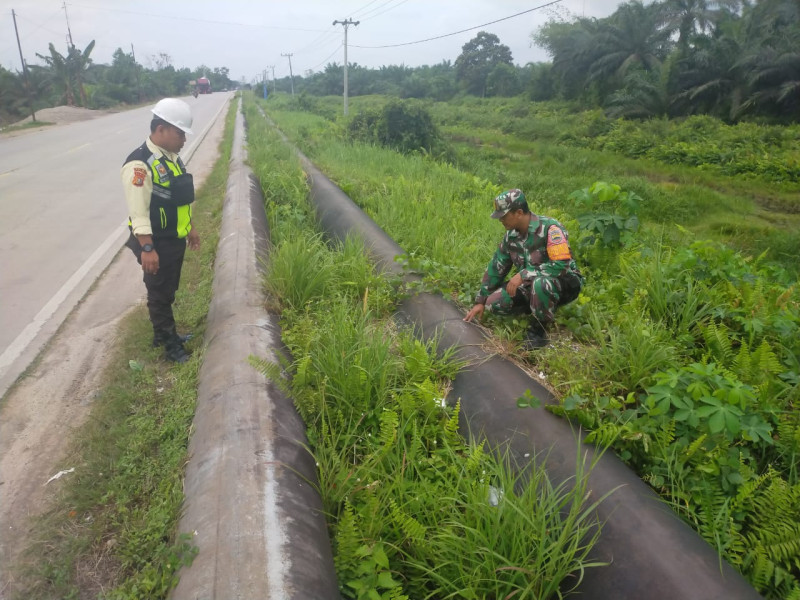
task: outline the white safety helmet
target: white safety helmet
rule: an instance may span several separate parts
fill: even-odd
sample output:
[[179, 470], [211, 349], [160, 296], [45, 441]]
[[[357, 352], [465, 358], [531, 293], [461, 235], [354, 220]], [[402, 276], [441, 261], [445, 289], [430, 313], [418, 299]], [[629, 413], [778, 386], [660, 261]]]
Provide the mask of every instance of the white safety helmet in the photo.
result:
[[151, 112], [157, 117], [178, 128], [188, 134], [192, 134], [191, 126], [193, 121], [190, 106], [181, 100], [173, 98], [166, 98], [161, 100], [152, 108]]

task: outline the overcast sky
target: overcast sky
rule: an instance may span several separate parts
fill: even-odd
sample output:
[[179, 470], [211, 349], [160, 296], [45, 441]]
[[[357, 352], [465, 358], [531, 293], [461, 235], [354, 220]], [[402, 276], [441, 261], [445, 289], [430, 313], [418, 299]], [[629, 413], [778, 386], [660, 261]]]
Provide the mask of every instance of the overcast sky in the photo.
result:
[[[276, 78], [289, 75], [289, 53], [294, 74], [322, 71], [329, 62], [344, 63], [344, 27], [331, 22], [352, 19], [361, 23], [348, 28], [348, 63], [374, 68], [386, 65], [431, 65], [457, 59], [463, 45], [483, 30], [494, 34], [511, 49], [515, 65], [550, 59], [544, 51], [531, 45], [531, 33], [550, 19], [577, 16], [605, 17], [612, 13], [621, 0], [409, 0], [179, 0], [152, 3], [124, 0], [81, 0], [64, 4], [63, 0], [0, 0], [0, 65], [15, 72], [22, 70], [12, 17], [14, 9], [23, 55], [29, 64], [43, 64], [36, 54], [49, 54], [48, 45], [51, 41], [59, 52], [66, 55], [69, 25], [73, 43], [82, 50], [93, 39], [97, 42], [91, 56], [94, 62], [110, 64], [113, 52], [118, 48], [130, 54], [132, 44], [137, 61], [153, 69], [156, 55], [167, 54], [175, 68], [228, 67], [231, 79], [251, 81], [273, 66]], [[486, 24], [527, 11], [531, 11], [493, 24]], [[441, 36], [448, 36], [430, 41], [420, 41]]]

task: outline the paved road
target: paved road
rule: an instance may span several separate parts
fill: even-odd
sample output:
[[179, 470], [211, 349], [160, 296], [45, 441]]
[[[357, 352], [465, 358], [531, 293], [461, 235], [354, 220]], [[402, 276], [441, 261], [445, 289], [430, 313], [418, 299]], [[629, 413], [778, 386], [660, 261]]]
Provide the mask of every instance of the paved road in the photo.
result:
[[[23, 372], [111, 260], [127, 236], [127, 214], [119, 177], [119, 170], [127, 154], [143, 141], [149, 130], [149, 106], [72, 124], [52, 127], [14, 137], [0, 139], [0, 395], [4, 394], [19, 374]], [[195, 136], [189, 136], [182, 155], [189, 157], [231, 93], [216, 94], [184, 98], [193, 108]]]

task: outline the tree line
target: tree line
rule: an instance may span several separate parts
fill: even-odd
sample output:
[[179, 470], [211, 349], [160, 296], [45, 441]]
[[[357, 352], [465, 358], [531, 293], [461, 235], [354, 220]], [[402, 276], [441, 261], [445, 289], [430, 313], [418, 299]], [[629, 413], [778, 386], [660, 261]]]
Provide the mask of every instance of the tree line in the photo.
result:
[[717, 0], [666, 0], [647, 5], [637, 1], [622, 4], [615, 13], [606, 19], [578, 19], [572, 23], [549, 23], [533, 36], [535, 42], [547, 49], [553, 58], [552, 64], [539, 70], [533, 82], [534, 97], [542, 99], [556, 97], [584, 100], [605, 107], [612, 116], [638, 117], [677, 116], [700, 113], [713, 115], [732, 123], [744, 117], [762, 117], [783, 121], [798, 121], [800, 117], [800, 4], [795, 0]]
[[50, 42], [47, 54], [36, 54], [45, 64], [28, 66], [25, 72], [13, 72], [0, 66], [0, 126], [13, 123], [43, 108], [62, 105], [99, 109], [125, 104], [134, 104], [153, 100], [168, 96], [184, 95], [191, 91], [190, 82], [204, 75], [210, 80], [214, 90], [229, 89], [238, 85], [230, 79], [228, 67], [210, 68], [204, 65], [191, 69], [174, 67], [170, 56], [163, 53], [151, 57], [155, 68], [147, 68], [135, 61], [132, 53], [125, 53], [120, 47], [114, 52], [111, 64], [95, 64], [90, 57], [95, 44], [93, 40], [83, 50], [71, 45], [63, 55]]
[[[603, 107], [611, 117], [646, 118], [709, 114], [731, 123], [749, 117], [781, 122], [800, 121], [800, 3], [796, 0], [665, 0], [648, 4], [636, 0], [623, 4], [609, 18], [574, 18], [568, 21], [551, 21], [530, 35], [533, 42], [547, 50], [553, 62], [514, 66], [510, 49], [494, 35], [483, 31], [463, 46], [456, 62], [444, 61], [438, 65], [413, 68], [401, 65], [370, 69], [354, 64], [348, 68], [348, 91], [350, 95], [382, 94], [410, 98], [450, 99], [459, 94], [483, 96], [513, 96], [525, 93], [533, 101], [556, 100], [575, 101], [585, 108]], [[343, 66], [329, 63], [322, 72], [294, 78], [294, 90], [313, 95], [339, 95], [343, 93]], [[290, 91], [289, 77], [276, 81], [278, 89]]]
[[[800, 122], [800, 2], [793, 0], [665, 0], [645, 4], [640, 0], [625, 2], [608, 18], [576, 18], [549, 22], [531, 34], [531, 41], [546, 49], [553, 61], [514, 66], [511, 50], [493, 34], [482, 31], [464, 45], [456, 60], [418, 67], [391, 65], [374, 69], [348, 64], [348, 93], [353, 96], [375, 94], [446, 101], [459, 95], [490, 96], [526, 96], [534, 101], [567, 100], [583, 108], [603, 107], [610, 117], [643, 118], [709, 114], [729, 122], [752, 118], [781, 123]], [[29, 103], [36, 109], [63, 104], [99, 108], [189, 93], [189, 81], [205, 74], [215, 90], [235, 87], [227, 68], [175, 69], [166, 53], [153, 57], [155, 68], [149, 69], [135, 62], [133, 55], [116, 49], [111, 65], [97, 65], [90, 59], [94, 41], [81, 51], [72, 46], [64, 56], [50, 43], [48, 55], [37, 54], [46, 64], [28, 68], [28, 77], [0, 68], [0, 124], [26, 117]], [[267, 89], [319, 96], [343, 94], [343, 65], [330, 63], [320, 72], [270, 81]]]

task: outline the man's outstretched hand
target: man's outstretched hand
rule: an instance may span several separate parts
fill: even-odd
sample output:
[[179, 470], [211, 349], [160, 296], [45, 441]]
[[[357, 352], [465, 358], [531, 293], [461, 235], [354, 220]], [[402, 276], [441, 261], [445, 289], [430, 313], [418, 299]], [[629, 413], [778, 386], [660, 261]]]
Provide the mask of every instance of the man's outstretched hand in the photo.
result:
[[464, 318], [463, 321], [468, 322], [472, 321], [477, 316], [481, 321], [482, 319], [485, 308], [485, 304], [475, 304], [470, 310]]

